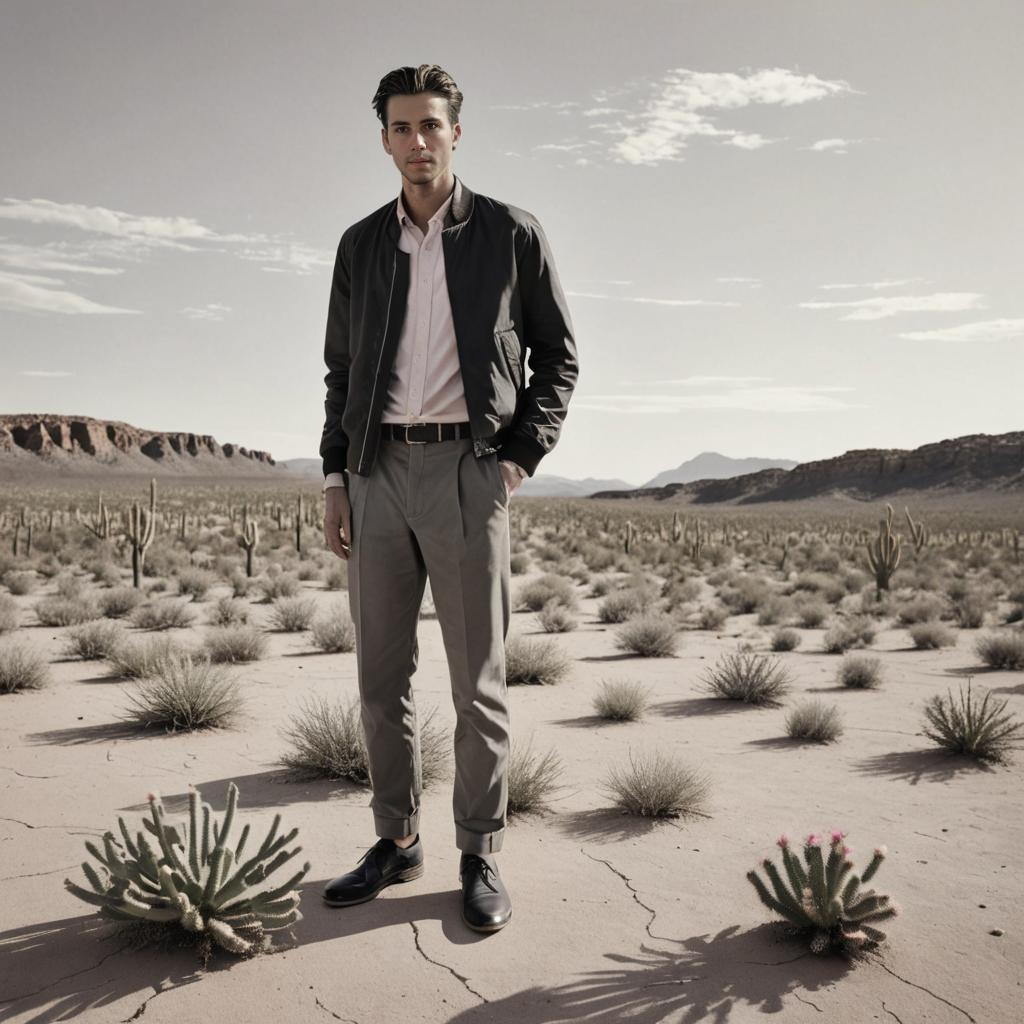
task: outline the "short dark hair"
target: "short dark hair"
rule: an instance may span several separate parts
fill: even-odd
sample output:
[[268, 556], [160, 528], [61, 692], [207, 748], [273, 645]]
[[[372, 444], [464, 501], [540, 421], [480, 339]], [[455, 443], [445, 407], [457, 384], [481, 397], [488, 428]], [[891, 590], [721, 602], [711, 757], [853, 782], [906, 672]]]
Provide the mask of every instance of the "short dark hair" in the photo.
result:
[[387, 120], [387, 102], [389, 97], [395, 95], [411, 95], [427, 92], [439, 93], [448, 101], [449, 121], [452, 126], [458, 124], [463, 95], [450, 75], [437, 64], [422, 64], [418, 67], [404, 66], [391, 71], [381, 79], [372, 101], [377, 115], [386, 131], [388, 127]]

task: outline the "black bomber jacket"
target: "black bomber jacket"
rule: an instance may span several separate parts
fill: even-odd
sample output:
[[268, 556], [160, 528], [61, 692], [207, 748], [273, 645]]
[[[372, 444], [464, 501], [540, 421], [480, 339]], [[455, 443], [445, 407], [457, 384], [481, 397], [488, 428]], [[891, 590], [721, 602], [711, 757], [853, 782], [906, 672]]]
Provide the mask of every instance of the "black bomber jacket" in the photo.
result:
[[[524, 210], [469, 190], [456, 175], [452, 202], [442, 224], [442, 242], [448, 290], [475, 457], [498, 452], [533, 475], [539, 462], [556, 444], [579, 373], [570, 315], [546, 238], [536, 217]], [[405, 317], [409, 282], [410, 255], [398, 248], [397, 197], [345, 230], [338, 246], [328, 310], [324, 356], [327, 368], [324, 428], [320, 448], [324, 471], [369, 474], [376, 454], [388, 384]]]

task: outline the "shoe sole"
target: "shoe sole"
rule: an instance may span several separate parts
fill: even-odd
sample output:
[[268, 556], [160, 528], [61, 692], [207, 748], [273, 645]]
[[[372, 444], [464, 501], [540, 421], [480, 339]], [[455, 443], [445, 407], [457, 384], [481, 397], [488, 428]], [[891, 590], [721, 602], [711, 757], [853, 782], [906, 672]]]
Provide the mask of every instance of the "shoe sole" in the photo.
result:
[[505, 927], [511, 920], [512, 914], [511, 909], [505, 921], [501, 923], [484, 926], [475, 925], [469, 922], [463, 914], [462, 919], [466, 926], [475, 931], [483, 933], [493, 933]]
[[385, 881], [369, 894], [355, 899], [342, 901], [330, 899], [322, 894], [323, 902], [330, 906], [337, 907], [344, 907], [356, 905], [367, 902], [375, 898], [385, 887], [398, 883], [411, 881], [423, 876], [426, 864], [422, 863], [403, 870], [394, 877]]

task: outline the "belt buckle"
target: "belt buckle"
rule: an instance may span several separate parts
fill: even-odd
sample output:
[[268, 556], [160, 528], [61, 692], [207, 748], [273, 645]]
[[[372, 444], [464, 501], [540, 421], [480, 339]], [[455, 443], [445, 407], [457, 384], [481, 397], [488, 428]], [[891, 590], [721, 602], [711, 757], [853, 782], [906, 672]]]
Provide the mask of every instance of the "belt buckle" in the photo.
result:
[[427, 440], [420, 441], [410, 440], [408, 436], [408, 431], [410, 427], [428, 425], [424, 423], [410, 423], [408, 424], [404, 424], [404, 439], [406, 444], [426, 444]]

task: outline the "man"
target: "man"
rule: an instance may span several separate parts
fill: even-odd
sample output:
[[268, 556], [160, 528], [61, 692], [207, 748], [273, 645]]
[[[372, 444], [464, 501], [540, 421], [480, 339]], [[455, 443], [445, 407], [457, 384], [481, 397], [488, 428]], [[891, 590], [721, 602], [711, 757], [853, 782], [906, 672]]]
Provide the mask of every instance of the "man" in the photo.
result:
[[[356, 631], [357, 670], [377, 841], [355, 868], [326, 885], [323, 896], [331, 906], [350, 906], [373, 898], [387, 885], [422, 876], [425, 858], [419, 834], [421, 771], [418, 723], [411, 682], [418, 663], [417, 622], [426, 581], [429, 577], [448, 662], [456, 712], [454, 810], [464, 922], [476, 931], [495, 932], [511, 919], [511, 900], [496, 865], [506, 822], [509, 727], [503, 648], [510, 620], [508, 508], [512, 493], [556, 444], [578, 373], [571, 320], [545, 235], [533, 214], [470, 190], [452, 172], [462, 95], [449, 75], [436, 65], [397, 68], [382, 79], [372, 102], [382, 125], [381, 142], [402, 176], [401, 195], [345, 230], [339, 243], [328, 312], [325, 347], [326, 419], [320, 448], [325, 476], [325, 540], [333, 552], [348, 562], [350, 608]], [[529, 352], [530, 377], [525, 380], [524, 353]]]

